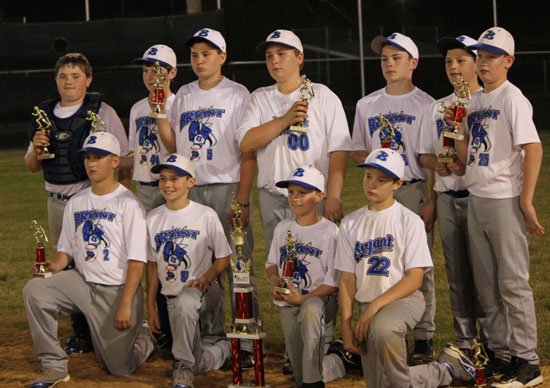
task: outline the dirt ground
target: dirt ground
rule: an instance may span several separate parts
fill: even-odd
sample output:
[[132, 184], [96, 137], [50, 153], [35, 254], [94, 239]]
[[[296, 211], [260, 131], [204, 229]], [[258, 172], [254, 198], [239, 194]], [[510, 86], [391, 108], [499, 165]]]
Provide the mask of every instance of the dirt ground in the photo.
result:
[[[66, 383], [59, 383], [56, 387], [62, 388], [79, 387], [107, 387], [120, 388], [171, 387], [171, 359], [168, 351], [162, 350], [153, 354], [148, 361], [137, 370], [133, 375], [121, 377], [115, 377], [108, 374], [100, 365], [93, 353], [70, 356], [69, 366], [70, 381]], [[33, 352], [30, 334], [26, 325], [19, 327], [9, 324], [0, 326], [0, 387], [29, 387], [31, 383], [40, 372], [41, 367]], [[292, 376], [284, 376], [281, 372], [283, 362], [281, 353], [272, 353], [266, 348], [265, 371], [265, 380], [272, 388], [295, 387]], [[212, 372], [207, 375], [199, 375], [195, 377], [195, 387], [219, 388], [228, 386], [232, 381], [232, 372], [228, 370]], [[339, 387], [352, 388], [367, 387], [361, 375], [348, 375], [346, 378], [327, 384], [327, 388], [334, 388]], [[254, 379], [253, 371], [243, 372], [244, 382], [253, 385]], [[60, 338], [66, 338], [69, 333], [68, 325], [62, 322], [60, 329]], [[550, 367], [543, 367], [543, 374], [550, 377]], [[549, 382], [538, 387], [550, 387]]]

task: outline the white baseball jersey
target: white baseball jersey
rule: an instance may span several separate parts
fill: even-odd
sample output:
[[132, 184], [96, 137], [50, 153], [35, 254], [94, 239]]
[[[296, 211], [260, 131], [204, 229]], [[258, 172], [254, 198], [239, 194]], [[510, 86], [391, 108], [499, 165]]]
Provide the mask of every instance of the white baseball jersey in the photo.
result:
[[[275, 187], [275, 183], [286, 178], [298, 166], [311, 164], [321, 171], [327, 179], [329, 175], [329, 153], [336, 151], [348, 151], [352, 149], [347, 121], [341, 101], [329, 88], [321, 84], [313, 83], [312, 88], [315, 95], [309, 102], [307, 117], [304, 123], [305, 133], [291, 132], [289, 128], [285, 129], [279, 136], [257, 151], [258, 169], [258, 175], [257, 184], [259, 188], [265, 188], [274, 193], [288, 196], [287, 190]], [[299, 89], [287, 95], [280, 93], [276, 85], [260, 88], [253, 92], [247, 109], [238, 131], [238, 138], [239, 144], [250, 129], [285, 115], [294, 103], [300, 100], [300, 94]]]
[[[446, 97], [440, 99], [431, 104], [423, 116], [418, 146], [418, 154], [428, 154], [437, 156], [444, 153], [443, 144], [443, 132], [445, 128], [445, 124], [450, 127], [453, 125], [443, 118], [444, 114], [440, 112], [443, 103], [448, 107], [458, 100], [454, 93]], [[443, 177], [435, 172], [435, 181], [434, 190], [437, 192], [443, 192], [451, 190], [456, 191], [464, 190], [466, 187], [465, 178], [453, 174]], [[472, 101], [477, 100], [482, 92], [482, 87], [471, 96]]]
[[250, 93], [245, 87], [224, 77], [220, 83], [210, 90], [203, 90], [198, 85], [198, 80], [185, 85], [178, 90], [172, 110], [169, 114], [170, 123], [175, 132], [177, 153], [184, 155], [194, 162], [196, 172], [197, 186], [218, 183], [235, 183], [240, 181], [240, 172], [241, 154], [236, 137], [236, 131], [248, 103]]
[[[121, 149], [121, 155], [126, 155], [128, 152], [128, 139], [122, 123], [115, 110], [109, 105], [102, 101], [98, 114], [106, 125], [106, 132], [112, 133], [119, 141]], [[86, 180], [76, 183], [63, 185], [48, 183], [50, 182], [45, 181], [45, 190], [51, 192], [58, 193], [70, 196], [83, 189], [90, 186], [90, 180]], [[78, 111], [82, 105], [82, 103], [74, 106], [63, 107], [58, 103], [54, 109], [54, 115], [61, 119], [70, 117]], [[32, 142], [31, 140], [25, 157], [31, 153], [33, 149]]]
[[145, 211], [132, 192], [120, 184], [116, 190], [108, 194], [99, 196], [93, 193], [90, 188], [81, 191], [73, 196], [68, 202], [65, 208], [63, 218], [63, 226], [57, 247], [58, 251], [64, 252], [73, 258], [76, 267], [82, 274], [88, 282], [106, 285], [120, 285], [125, 284], [128, 259], [146, 263], [147, 237]]
[[428, 174], [418, 161], [418, 140], [420, 132], [422, 117], [428, 105], [434, 102], [433, 98], [416, 86], [411, 92], [403, 95], [389, 95], [384, 88], [380, 89], [361, 99], [357, 102], [353, 131], [353, 151], [370, 151], [381, 147], [380, 136], [380, 123], [379, 115], [382, 114], [391, 124], [396, 133], [391, 142], [391, 148], [401, 153], [405, 163], [405, 170], [404, 181], [409, 181], [415, 179], [426, 180]]
[[412, 268], [421, 268], [430, 269], [433, 265], [428, 245], [424, 224], [420, 217], [396, 201], [391, 207], [377, 212], [371, 211], [366, 206], [355, 211], [344, 218], [341, 224], [338, 239], [335, 266], [337, 270], [355, 274], [357, 279], [355, 299], [360, 302], [370, 302], [391, 288], [405, 276], [405, 272]]
[[515, 197], [520, 195], [522, 187], [523, 157], [523, 151], [521, 145], [531, 143], [541, 143], [534, 123], [532, 119], [532, 107], [529, 101], [516, 86], [507, 81], [498, 88], [488, 93], [482, 93], [477, 100], [469, 106], [468, 123], [470, 134], [467, 158], [466, 183], [469, 191], [478, 197], [498, 199]]
[[[156, 118], [150, 117], [151, 108], [148, 102], [148, 98], [144, 98], [133, 105], [130, 112], [129, 121], [129, 144], [130, 150], [134, 152], [133, 179], [134, 181], [147, 183], [159, 180], [158, 174], [151, 173], [151, 168], [167, 157], [169, 153], [161, 140], [158, 129]], [[166, 112], [169, 112], [175, 99], [174, 94], [167, 98], [165, 105]]]
[[149, 238], [148, 260], [157, 262], [158, 272], [163, 294], [177, 296], [189, 282], [197, 279], [209, 270], [212, 265], [212, 257], [219, 259], [231, 255], [231, 249], [225, 235], [220, 221], [216, 213], [209, 207], [190, 201], [185, 208], [174, 211], [168, 209], [166, 205], [161, 206], [151, 211], [147, 217], [148, 238]]
[[[339, 283], [339, 274], [334, 268], [334, 257], [338, 234], [338, 227], [332, 222], [323, 217], [320, 222], [307, 226], [300, 226], [295, 220], [285, 219], [276, 226], [267, 261], [265, 267], [277, 265], [279, 276], [282, 276], [283, 262], [287, 256], [286, 241], [288, 231], [290, 231], [296, 244], [297, 264], [293, 277], [293, 286], [298, 288], [302, 294], [307, 294], [324, 284], [329, 286], [338, 287]], [[274, 304], [281, 306], [288, 306], [286, 302], [273, 300]]]

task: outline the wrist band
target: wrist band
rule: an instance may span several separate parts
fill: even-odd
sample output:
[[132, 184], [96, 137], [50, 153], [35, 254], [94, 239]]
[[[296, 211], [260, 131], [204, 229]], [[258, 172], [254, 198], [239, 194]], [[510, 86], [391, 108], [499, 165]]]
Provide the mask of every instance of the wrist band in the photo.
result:
[[240, 203], [238, 200], [237, 203], [240, 207], [248, 208], [250, 205], [249, 203], [246, 204]]

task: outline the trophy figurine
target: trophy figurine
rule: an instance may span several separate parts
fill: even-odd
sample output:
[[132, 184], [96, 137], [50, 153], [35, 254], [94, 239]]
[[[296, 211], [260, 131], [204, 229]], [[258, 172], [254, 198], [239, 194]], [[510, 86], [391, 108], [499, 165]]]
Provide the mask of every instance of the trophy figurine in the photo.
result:
[[[447, 121], [443, 119], [444, 126], [443, 131], [443, 157], [438, 158], [438, 163], [446, 163], [453, 162], [452, 155], [456, 153], [454, 146], [454, 140], [463, 140], [464, 136], [458, 133], [458, 123], [463, 120], [465, 112], [465, 106], [471, 102], [471, 96], [468, 82], [464, 80], [463, 76], [459, 74], [457, 82], [453, 82], [455, 89], [455, 96], [457, 97], [452, 126], [448, 125]], [[440, 104], [442, 108], [439, 112], [444, 114], [447, 107], [444, 102]]]
[[47, 236], [43, 228], [36, 220], [32, 220], [31, 227], [34, 231], [34, 235], [36, 247], [36, 255], [35, 264], [38, 265], [38, 272], [33, 274], [34, 277], [39, 277], [46, 278], [52, 276], [51, 272], [47, 272], [45, 267], [46, 263], [46, 257], [45, 246], [48, 241]]
[[[243, 248], [245, 241], [246, 233], [243, 229], [242, 214], [234, 193], [232, 193], [231, 208], [233, 212], [231, 236], [236, 248], [236, 259], [231, 261], [233, 273], [233, 289], [236, 307], [235, 318], [229, 331], [226, 335], [231, 339], [232, 358], [233, 366], [233, 384], [229, 385], [228, 388], [249, 387], [270, 387], [265, 385], [262, 339], [267, 335], [263, 330], [262, 321], [254, 318], [252, 304], [252, 293], [253, 289], [250, 284], [250, 261], [244, 257]], [[254, 369], [255, 380], [254, 385], [243, 385], [242, 367], [240, 353], [240, 339], [249, 339], [253, 340], [254, 353]], [[255, 324], [255, 330], [251, 331], [250, 328], [251, 324]]]
[[106, 128], [106, 124], [104, 122], [98, 114], [90, 110], [88, 110], [86, 120], [91, 121], [91, 132], [93, 133], [100, 132], [104, 132]]
[[[305, 76], [307, 75], [302, 75], [298, 82], [300, 86], [299, 90], [300, 94], [300, 100], [309, 104], [309, 101], [314, 98], [314, 92], [312, 86], [312, 82]], [[296, 132], [305, 132], [306, 128], [304, 126], [303, 121], [294, 125], [290, 126], [290, 130]], [[307, 113], [305, 118], [307, 118]]]
[[[51, 128], [52, 124], [45, 111], [40, 109], [35, 105], [32, 115], [36, 117], [37, 129], [45, 133]], [[56, 156], [54, 153], [50, 153], [48, 147], [49, 144], [43, 147], [43, 153], [37, 156], [38, 160], [48, 159], [52, 159]]]
[[154, 93], [152, 103], [155, 107], [153, 111], [149, 115], [150, 117], [159, 118], [166, 118], [168, 115], [161, 113], [161, 107], [165, 102], [165, 89], [167, 82], [162, 69], [158, 61], [154, 63], [153, 68], [155, 72]]
[[391, 142], [395, 135], [395, 132], [389, 121], [383, 114], [379, 114], [380, 126], [380, 140], [382, 148], [391, 148]]
[[470, 349], [474, 351], [474, 355], [472, 357], [472, 361], [474, 365], [475, 371], [475, 387], [485, 387], [487, 383], [485, 373], [485, 367], [489, 361], [488, 357], [483, 344], [474, 339], [473, 343]]
[[281, 277], [284, 283], [283, 287], [277, 287], [276, 292], [287, 295], [289, 295], [290, 291], [287, 286], [293, 279], [294, 270], [296, 269], [297, 260], [296, 251], [296, 245], [292, 235], [290, 231], [288, 231], [286, 239], [286, 256], [283, 262], [282, 275]]

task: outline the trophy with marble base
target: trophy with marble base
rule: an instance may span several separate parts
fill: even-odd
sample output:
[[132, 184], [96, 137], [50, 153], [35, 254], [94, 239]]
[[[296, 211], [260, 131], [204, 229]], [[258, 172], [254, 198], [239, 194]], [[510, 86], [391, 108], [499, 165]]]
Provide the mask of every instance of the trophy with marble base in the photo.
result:
[[[302, 75], [298, 82], [300, 86], [299, 90], [300, 94], [300, 101], [305, 102], [309, 105], [309, 101], [314, 98], [314, 92], [312, 86], [312, 82], [305, 76], [307, 75]], [[290, 130], [294, 132], [298, 132], [302, 133], [306, 131], [303, 121], [294, 125], [290, 126]], [[305, 118], [307, 120], [307, 113]]]
[[[252, 302], [252, 295], [253, 289], [250, 283], [250, 261], [244, 257], [243, 248], [245, 241], [246, 233], [243, 229], [243, 226], [240, 207], [235, 198], [234, 192], [232, 195], [231, 207], [233, 211], [232, 225], [233, 229], [231, 233], [236, 249], [236, 259], [231, 261], [233, 273], [233, 289], [235, 300], [236, 309], [235, 318], [229, 331], [226, 335], [231, 339], [232, 358], [233, 368], [233, 384], [228, 385], [229, 388], [240, 387], [265, 387], [270, 388], [265, 383], [263, 353], [263, 347], [262, 340], [266, 337], [261, 320], [254, 318]], [[242, 367], [240, 353], [240, 339], [249, 339], [253, 341], [253, 353], [254, 361], [255, 381], [254, 385], [243, 385]], [[251, 331], [251, 326], [255, 327]]]
[[91, 133], [104, 132], [106, 129], [106, 125], [100, 116], [100, 115], [90, 110], [88, 110], [86, 120], [91, 121]]
[[[37, 129], [45, 133], [50, 130], [52, 124], [50, 120], [45, 111], [38, 108], [38, 106], [35, 106], [32, 115], [36, 117]], [[43, 147], [43, 153], [37, 156], [37, 160], [51, 159], [55, 158], [55, 154], [50, 152], [48, 148], [49, 143]]]
[[290, 295], [290, 291], [287, 286], [287, 285], [291, 283], [293, 279], [293, 275], [297, 265], [296, 244], [294, 239], [290, 231], [288, 231], [286, 239], [286, 256], [283, 262], [282, 273], [281, 279], [283, 280], [284, 284], [282, 287], [278, 287], [275, 289], [278, 293], [286, 295]]
[[472, 346], [470, 348], [475, 353], [472, 357], [472, 361], [474, 365], [475, 371], [475, 380], [474, 387], [485, 387], [487, 383], [486, 381], [485, 368], [489, 361], [488, 357], [483, 344], [474, 339]]
[[167, 118], [167, 115], [165, 113], [161, 113], [161, 107], [165, 102], [165, 89], [167, 82], [163, 70], [158, 61], [154, 63], [153, 68], [155, 72], [154, 92], [153, 97], [152, 103], [155, 107], [153, 111], [149, 115], [150, 117], [157, 118]]
[[53, 274], [46, 270], [46, 255], [45, 246], [48, 241], [47, 236], [43, 228], [36, 220], [32, 220], [31, 227], [34, 231], [34, 235], [36, 247], [36, 256], [35, 263], [38, 267], [38, 273], [33, 273], [33, 277], [38, 277], [45, 278], [49, 277]]

